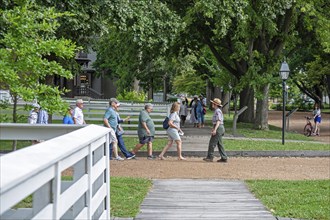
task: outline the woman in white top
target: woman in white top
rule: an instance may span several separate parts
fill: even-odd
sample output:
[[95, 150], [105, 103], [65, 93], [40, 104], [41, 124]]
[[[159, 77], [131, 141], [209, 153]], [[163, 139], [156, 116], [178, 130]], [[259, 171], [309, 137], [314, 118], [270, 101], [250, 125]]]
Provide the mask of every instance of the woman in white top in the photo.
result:
[[319, 126], [321, 122], [321, 111], [319, 107], [319, 104], [317, 103], [315, 103], [313, 114], [314, 116], [315, 129], [314, 130], [313, 135], [318, 135], [319, 137], [320, 133], [320, 129]]
[[38, 114], [40, 107], [40, 106], [36, 103], [32, 105], [33, 107], [34, 108], [30, 111], [28, 119], [28, 123], [31, 124], [37, 124]]
[[169, 128], [167, 129], [168, 139], [168, 143], [163, 149], [160, 155], [159, 154], [159, 158], [163, 160], [164, 158], [165, 160], [164, 155], [167, 151], [172, 145], [174, 141], [176, 142], [177, 146], [178, 159], [181, 160], [185, 160], [185, 159], [182, 155], [182, 143], [179, 133], [183, 134], [183, 133], [180, 127], [180, 118], [178, 113], [180, 108], [180, 104], [178, 102], [174, 102], [176, 103], [173, 103], [170, 111], [169, 122]]

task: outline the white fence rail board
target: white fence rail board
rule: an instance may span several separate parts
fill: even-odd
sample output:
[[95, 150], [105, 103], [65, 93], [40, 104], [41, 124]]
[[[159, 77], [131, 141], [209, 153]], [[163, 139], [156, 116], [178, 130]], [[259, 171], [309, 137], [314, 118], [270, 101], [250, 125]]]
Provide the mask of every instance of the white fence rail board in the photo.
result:
[[[94, 125], [90, 125], [80, 129], [78, 125], [75, 131], [23, 149], [1, 156], [0, 161], [0, 219], [59, 219], [63, 218], [68, 219], [110, 219], [110, 185], [109, 174], [110, 170], [109, 161], [109, 129], [101, 126]], [[24, 209], [17, 209], [13, 208], [16, 204], [33, 193], [33, 201], [32, 208]], [[61, 179], [62, 172], [68, 168], [72, 169], [73, 175], [72, 181], [65, 181]], [[45, 125], [50, 133], [53, 128], [54, 134], [58, 134], [59, 125]], [[17, 140], [17, 134], [9, 137], [1, 136], [1, 139], [8, 140]], [[20, 130], [19, 123], [14, 126], [7, 126], [13, 131], [15, 126]], [[39, 127], [34, 131], [45, 130], [45, 127]], [[36, 136], [44, 137], [41, 135], [32, 135], [33, 140]], [[0, 124], [1, 132], [5, 129]]]
[[88, 125], [74, 125], [52, 124], [37, 124], [15, 123], [0, 123], [0, 140], [46, 140], [57, 137], [87, 126]]

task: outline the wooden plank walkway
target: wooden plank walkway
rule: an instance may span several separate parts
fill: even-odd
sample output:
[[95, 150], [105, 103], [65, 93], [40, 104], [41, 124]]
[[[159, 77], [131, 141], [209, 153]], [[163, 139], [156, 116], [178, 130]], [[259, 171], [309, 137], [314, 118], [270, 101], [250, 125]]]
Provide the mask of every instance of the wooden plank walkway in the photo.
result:
[[240, 181], [214, 180], [179, 179], [174, 179], [170, 180], [153, 180], [153, 187], [141, 205], [140, 212], [135, 219], [147, 220], [150, 219], [181, 219], [255, 219], [276, 219], [248, 190], [244, 182]]

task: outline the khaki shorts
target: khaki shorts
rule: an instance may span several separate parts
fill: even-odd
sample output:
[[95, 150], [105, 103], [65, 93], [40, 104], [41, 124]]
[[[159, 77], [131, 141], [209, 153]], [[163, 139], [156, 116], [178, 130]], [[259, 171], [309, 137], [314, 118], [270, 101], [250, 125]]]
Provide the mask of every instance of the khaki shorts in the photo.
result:
[[110, 128], [109, 139], [109, 141], [110, 143], [115, 142], [117, 143], [118, 142], [115, 132], [112, 128]]

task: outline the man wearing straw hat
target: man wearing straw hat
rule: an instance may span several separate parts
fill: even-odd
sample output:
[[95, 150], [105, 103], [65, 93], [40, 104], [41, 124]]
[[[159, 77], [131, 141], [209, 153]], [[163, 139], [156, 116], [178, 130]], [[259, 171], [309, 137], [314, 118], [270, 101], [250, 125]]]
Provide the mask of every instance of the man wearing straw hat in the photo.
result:
[[208, 152], [207, 157], [203, 159], [204, 161], [209, 162], [213, 162], [214, 154], [214, 150], [215, 146], [218, 146], [219, 151], [221, 158], [216, 162], [227, 162], [227, 155], [224, 149], [224, 146], [222, 140], [222, 136], [224, 135], [225, 131], [223, 123], [223, 115], [221, 110], [220, 107], [222, 107], [221, 102], [221, 100], [217, 98], [214, 98], [213, 102], [211, 99], [212, 107], [214, 110], [214, 114], [212, 118], [212, 122], [213, 126], [211, 133], [211, 137], [209, 143]]

